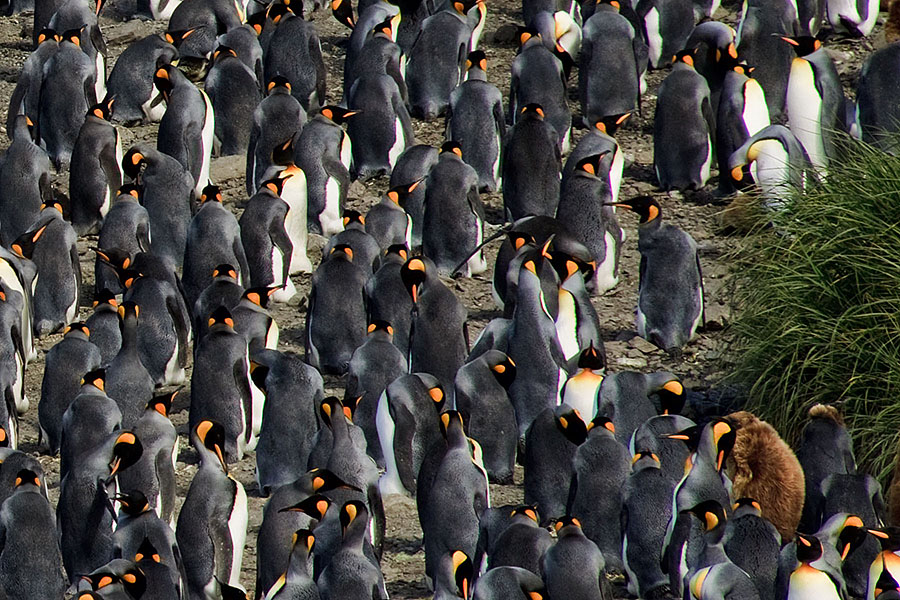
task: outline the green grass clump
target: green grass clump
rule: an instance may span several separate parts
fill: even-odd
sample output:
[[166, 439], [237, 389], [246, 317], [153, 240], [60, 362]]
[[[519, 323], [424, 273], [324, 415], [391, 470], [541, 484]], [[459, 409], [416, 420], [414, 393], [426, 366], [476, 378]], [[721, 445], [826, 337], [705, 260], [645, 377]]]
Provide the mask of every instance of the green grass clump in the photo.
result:
[[733, 327], [737, 362], [734, 379], [745, 385], [749, 395], [748, 409], [770, 422], [789, 442], [796, 442], [808, 418], [807, 411], [816, 402], [839, 404], [852, 434], [859, 466], [886, 483], [893, 464], [900, 425], [900, 160], [860, 143], [848, 144], [845, 158], [831, 163], [827, 177], [788, 202], [779, 214], [758, 215], [755, 228], [734, 253], [734, 290], [737, 314]]

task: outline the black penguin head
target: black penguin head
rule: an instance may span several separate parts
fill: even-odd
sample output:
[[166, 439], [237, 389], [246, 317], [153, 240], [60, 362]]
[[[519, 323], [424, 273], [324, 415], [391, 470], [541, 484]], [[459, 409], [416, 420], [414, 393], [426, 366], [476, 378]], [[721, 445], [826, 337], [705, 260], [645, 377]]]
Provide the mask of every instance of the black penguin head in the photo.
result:
[[360, 501], [354, 500], [344, 504], [340, 512], [340, 521], [342, 529], [342, 534], [346, 535], [348, 528], [354, 523], [361, 520], [365, 523], [368, 521], [368, 511], [364, 503]]
[[744, 75], [748, 77], [752, 76], [756, 69], [756, 67], [747, 64], [746, 61], [742, 62], [735, 61], [729, 65], [729, 70]]
[[331, 396], [324, 399], [320, 404], [320, 416], [327, 427], [332, 428], [333, 420], [337, 414], [344, 416], [347, 420], [352, 421], [353, 415], [351, 407], [343, 405], [337, 397]]
[[695, 61], [694, 56], [697, 49], [686, 49], [679, 52], [672, 57], [672, 64], [683, 64], [687, 65], [692, 68], [696, 67], [695, 66]]
[[517, 38], [520, 49], [525, 47], [526, 44], [533, 40], [537, 40], [540, 44], [541, 37], [540, 33], [536, 29], [529, 27], [517, 26]]
[[454, 550], [451, 554], [452, 569], [457, 592], [461, 598], [469, 598], [469, 594], [475, 575], [473, 564], [469, 557], [462, 550]]
[[545, 117], [545, 113], [541, 105], [536, 103], [528, 103], [520, 109], [520, 118], [524, 119], [525, 117], [535, 118], [542, 121]]
[[201, 192], [199, 200], [200, 204], [203, 204], [210, 201], [215, 202], [222, 203], [223, 200], [220, 188], [211, 182], [208, 182]]
[[820, 540], [816, 536], [798, 533], [796, 535], [796, 555], [799, 562], [808, 564], [817, 560], [823, 555], [823, 548]]
[[115, 476], [121, 471], [135, 464], [141, 457], [143, 450], [142, 444], [135, 434], [129, 431], [125, 431], [118, 434], [112, 449], [112, 460], [110, 464], [110, 473], [108, 481], [112, 481]]
[[214, 328], [221, 329], [227, 328], [228, 329], [233, 330], [234, 326], [234, 321], [230, 312], [226, 307], [219, 305], [210, 315], [208, 321], [208, 326], [210, 330]]
[[508, 390], [514, 381], [516, 376], [517, 370], [515, 363], [508, 355], [501, 353], [496, 355], [496, 360], [489, 362], [491, 371], [496, 380], [504, 389]]
[[260, 190], [265, 189], [275, 196], [280, 197], [287, 179], [286, 177], [275, 176], [261, 184]]
[[601, 343], [599, 348], [594, 346], [593, 340], [589, 343], [589, 347], [585, 349], [579, 354], [576, 366], [580, 369], [584, 369], [594, 371], [602, 371], [606, 369], [606, 358], [604, 349]]
[[632, 466], [637, 469], [638, 463], [645, 464], [655, 465], [655, 468], [660, 468], [661, 464], [660, 458], [653, 451], [644, 449], [646, 450], [641, 450], [634, 454], [632, 458]]
[[699, 425], [695, 425], [681, 431], [674, 433], [660, 435], [661, 439], [677, 440], [685, 443], [691, 453], [696, 452], [699, 446], [701, 436], [703, 428]]
[[132, 490], [118, 495], [114, 498], [119, 502], [123, 512], [130, 516], [137, 516], [152, 509], [144, 493], [139, 490]]
[[139, 563], [146, 560], [158, 563], [162, 562], [158, 551], [149, 539], [145, 536], [138, 548], [134, 557], [134, 562]]
[[820, 40], [811, 36], [796, 36], [792, 37], [784, 36], [781, 39], [791, 45], [798, 57], [804, 57], [818, 50], [823, 46]]
[[117, 309], [121, 322], [123, 322], [130, 320], [137, 320], [139, 316], [140, 308], [137, 304], [131, 301], [125, 301]]
[[136, 146], [127, 151], [122, 160], [123, 173], [132, 179], [137, 179], [142, 167], [148, 160]]
[[733, 423], [726, 419], [721, 418], [716, 418], [706, 426], [711, 427], [712, 439], [715, 448], [716, 456], [716, 467], [718, 471], [722, 471], [725, 461], [730, 454], [734, 446], [736, 439], [736, 429]]
[[351, 0], [332, 0], [331, 5], [333, 17], [339, 22], [352, 29], [354, 28], [356, 23], [353, 14]]
[[167, 419], [171, 411], [174, 400], [180, 390], [176, 390], [172, 392], [155, 396], [148, 402], [146, 409], [155, 411]]
[[446, 403], [446, 396], [440, 383], [437, 383], [435, 386], [428, 389], [428, 394], [432, 401], [437, 414], [441, 414]]
[[344, 123], [349, 118], [361, 112], [360, 110], [350, 110], [336, 106], [328, 105], [320, 109], [319, 114], [339, 125]]
[[95, 310], [98, 306], [103, 305], [111, 306], [115, 308], [118, 304], [116, 297], [109, 289], [105, 288], [96, 293], [92, 305]]
[[257, 287], [246, 289], [241, 298], [246, 299], [252, 303], [262, 308], [267, 308], [270, 299], [272, 295], [282, 288], [279, 286], [270, 286], [266, 287]]
[[48, 28], [43, 28], [39, 34], [37, 39], [38, 45], [42, 44], [46, 42], [51, 41], [59, 42], [62, 40], [62, 36], [52, 29]]
[[113, 113], [113, 107], [115, 100], [115, 96], [107, 95], [105, 99], [89, 108], [88, 114], [106, 121], [110, 121]]
[[71, 203], [68, 197], [63, 194], [55, 194], [50, 198], [48, 198], [43, 201], [40, 208], [41, 212], [48, 210], [56, 210], [64, 219], [68, 220], [70, 216]]
[[425, 261], [420, 257], [413, 257], [402, 266], [400, 271], [401, 279], [411, 297], [414, 305], [418, 302], [421, 285], [427, 280], [426, 265]]
[[409, 184], [399, 185], [392, 188], [386, 192], [387, 198], [396, 204], [401, 207], [405, 207], [406, 202], [409, 197], [419, 186], [425, 179], [421, 179]]
[[392, 256], [396, 256], [404, 262], [406, 262], [408, 258], [409, 252], [408, 247], [404, 244], [393, 244], [386, 249], [384, 253], [385, 257]]
[[351, 489], [357, 491], [361, 491], [360, 489], [345, 482], [332, 472], [326, 469], [315, 468], [309, 471], [306, 475], [309, 479], [309, 486], [312, 492], [326, 492], [335, 489]]
[[105, 386], [106, 372], [104, 368], [99, 368], [86, 373], [81, 380], [80, 384], [83, 386], [89, 385], [101, 391], [105, 391]]
[[883, 551], [895, 552], [900, 549], [900, 527], [892, 526], [878, 529], [866, 529], [867, 533], [876, 537], [881, 545]]
[[33, 471], [29, 469], [22, 469], [17, 472], [13, 487], [17, 489], [24, 486], [35, 486], [41, 489], [42, 485], [40, 477]]
[[303, 528], [296, 531], [292, 534], [292, 549], [300, 544], [306, 551], [307, 555], [312, 554], [315, 543], [315, 536], [312, 530]]
[[375, 319], [370, 322], [367, 327], [367, 333], [370, 335], [377, 332], [381, 332], [388, 335], [392, 339], [394, 334], [394, 329], [390, 322], [383, 320]]
[[249, 370], [250, 378], [253, 384], [266, 395], [268, 393], [266, 381], [270, 370], [269, 367], [258, 363], [250, 359]]
[[599, 6], [602, 5], [607, 5], [613, 8], [617, 11], [620, 11], [621, 7], [619, 0], [597, 0], [596, 4]]
[[146, 577], [143, 571], [135, 565], [128, 568], [119, 578], [125, 590], [131, 598], [139, 598], [143, 596], [147, 586]]
[[445, 141], [441, 146], [439, 150], [439, 154], [450, 154], [455, 155], [461, 159], [463, 156], [462, 152], [462, 148], [459, 142], [455, 141]]
[[510, 516], [514, 517], [521, 515], [537, 524], [541, 523], [540, 522], [537, 504], [531, 505], [521, 505], [517, 506], [511, 511]]
[[290, 93], [292, 88], [290, 81], [285, 77], [281, 75], [276, 75], [270, 79], [267, 85], [267, 94], [270, 95], [277, 92], [283, 92]]
[[352, 228], [356, 228], [364, 231], [365, 223], [365, 217], [360, 212], [353, 210], [344, 210], [342, 218], [343, 225], [345, 229]]
[[449, 410], [444, 412], [440, 415], [440, 419], [441, 430], [445, 438], [448, 437], [450, 431], [456, 429], [457, 427], [462, 431], [464, 428], [462, 415], [457, 410]]
[[595, 178], [600, 178], [601, 170], [601, 163], [609, 153], [609, 151], [603, 151], [603, 152], [586, 157], [582, 159], [576, 164], [575, 169], [577, 173]]
[[840, 555], [842, 560], [845, 560], [847, 556], [866, 541], [868, 534], [861, 519], [856, 515], [847, 514], [841, 526], [836, 545], [836, 548]]
[[565, 528], [571, 528], [566, 531], [581, 531], [582, 527], [580, 520], [575, 517], [569, 515], [565, 515], [557, 520], [554, 525], [554, 528], [558, 534]]
[[170, 69], [174, 69], [177, 68], [167, 64], [158, 67], [154, 74], [153, 81], [154, 85], [160, 92], [168, 103], [173, 88], [173, 85], [170, 74]]
[[220, 590], [222, 594], [222, 600], [248, 600], [247, 593], [241, 589], [223, 582], [219, 582]]
[[527, 245], [532, 247], [536, 246], [536, 241], [534, 237], [531, 233], [520, 231], [510, 231], [507, 235], [509, 240], [512, 245], [514, 250], [518, 252], [522, 248]]
[[278, 25], [286, 16], [294, 14], [288, 2], [273, 2], [267, 12], [267, 18], [271, 20], [273, 24]]
[[372, 28], [371, 32], [373, 36], [381, 36], [393, 41], [395, 36], [396, 25], [399, 21], [400, 14], [398, 13], [395, 15], [389, 16]]
[[[71, 336], [73, 337], [82, 335], [88, 338], [90, 337], [90, 331], [84, 322], [74, 322], [65, 327], [63, 334], [65, 338]], [[112, 301], [115, 301], [114, 297]]]
[[305, 514], [311, 518], [320, 521], [324, 518], [332, 502], [329, 498], [321, 494], [314, 494], [290, 506], [280, 509], [279, 512], [299, 512]]
[[232, 265], [226, 264], [220, 264], [213, 269], [212, 276], [213, 279], [222, 278], [226, 278], [237, 282], [238, 278], [238, 274], [236, 270]]
[[[272, 164], [285, 167], [293, 165], [294, 147], [294, 135], [285, 141], [276, 145], [273, 149], [271, 154]], [[285, 173], [283, 171], [277, 175], [280, 176]]]
[[689, 512], [698, 518], [704, 525], [706, 531], [711, 532], [725, 526], [727, 516], [724, 508], [718, 501], [712, 500], [707, 500], [690, 508], [684, 512]]
[[686, 402], [686, 395], [684, 387], [679, 380], [674, 379], [665, 383], [657, 393], [660, 400], [663, 415], [674, 414], [680, 414]]
[[212, 58], [212, 64], [216, 64], [217, 62], [225, 60], [230, 57], [237, 58], [237, 54], [234, 49], [224, 45], [220, 45], [214, 52]]
[[204, 448], [215, 455], [219, 461], [223, 471], [228, 472], [227, 465], [224, 454], [225, 442], [225, 430], [223, 426], [216, 422], [208, 420], [204, 420], [197, 424], [194, 430], [197, 442]]
[[83, 32], [87, 26], [83, 25], [82, 27], [74, 29], [67, 30], [63, 32], [61, 41], [70, 43], [80, 48], [81, 46], [81, 37]]
[[639, 215], [639, 223], [643, 224], [652, 222], [661, 217], [661, 208], [658, 202], [653, 198], [649, 196], [638, 196], [638, 197], [625, 201], [609, 204], [611, 205], [627, 209]]
[[589, 422], [584, 426], [588, 433], [596, 428], [605, 430], [614, 435], [615, 433], [615, 425], [609, 417], [598, 414]]
[[594, 123], [594, 128], [603, 133], [605, 133], [610, 136], [614, 136], [620, 127], [629, 120], [633, 112], [627, 112], [622, 114], [605, 116]]
[[122, 185], [117, 191], [115, 196], [119, 197], [126, 196], [138, 200], [138, 202], [142, 202], [143, 196], [143, 186], [133, 182]]
[[22, 258], [31, 259], [37, 243], [47, 228], [47, 224], [36, 230], [24, 233], [11, 244], [10, 250], [18, 256]]
[[169, 43], [173, 45], [178, 49], [182, 43], [200, 28], [189, 28], [191, 29], [167, 31], [164, 34], [164, 39]]
[[336, 244], [332, 249], [329, 256], [337, 260], [344, 259], [353, 262], [354, 252], [352, 248], [349, 244]]
[[556, 425], [565, 437], [572, 443], [579, 446], [587, 437], [588, 430], [586, 425], [578, 410], [567, 405], [563, 404], [558, 407], [555, 411], [555, 417]]
[[9, 436], [4, 428], [0, 428], [0, 448], [4, 448], [9, 447], [10, 443]]
[[487, 59], [485, 53], [481, 50], [476, 50], [469, 53], [466, 59], [465, 68], [467, 72], [471, 70], [476, 69], [486, 72], [487, 70]]

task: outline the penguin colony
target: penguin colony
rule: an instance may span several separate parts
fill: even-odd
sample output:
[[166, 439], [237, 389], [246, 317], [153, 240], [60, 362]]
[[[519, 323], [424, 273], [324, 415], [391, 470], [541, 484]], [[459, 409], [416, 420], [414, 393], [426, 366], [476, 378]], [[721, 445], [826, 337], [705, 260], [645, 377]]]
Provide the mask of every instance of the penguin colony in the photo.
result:
[[[689, 390], [672, 372], [607, 371], [604, 337], [593, 299], [618, 287], [624, 244], [636, 244], [640, 258], [635, 330], [649, 343], [676, 357], [704, 324], [704, 290], [696, 240], [668, 221], [657, 198], [620, 196], [626, 160], [614, 136], [641, 107], [648, 69], [666, 69], [653, 115], [653, 172], [662, 190], [702, 190], [717, 164], [722, 196], [755, 186], [768, 211], [838, 158], [840, 130], [891, 151], [898, 45], [873, 52], [860, 73], [856, 104], [846, 98], [821, 33], [868, 37], [880, 8], [875, 0], [752, 0], [744, 4], [737, 29], [712, 19], [720, 3], [698, 0], [523, 1], [507, 98], [487, 78], [488, 58], [480, 48], [490, 5], [483, 0], [435, 2], [332, 1], [151, 0], [138, 3], [136, 16], [165, 23], [165, 32], [135, 40], [110, 68], [99, 19], [104, 0], [12, 0], [9, 13], [33, 11], [33, 51], [21, 67], [5, 123], [11, 143], [0, 162], [0, 386], [0, 599], [345, 600], [389, 598], [381, 561], [385, 551], [386, 505], [414, 501], [423, 535], [425, 581], [436, 600], [590, 600], [616, 597], [754, 600], [900, 599], [900, 536], [876, 480], [857, 470], [849, 432], [835, 407], [816, 405], [795, 453], [768, 424], [747, 412], [707, 415], [688, 402]], [[30, 409], [24, 374], [40, 339], [61, 333], [47, 353], [37, 409], [40, 452], [59, 459], [59, 482], [49, 481], [34, 455], [20, 451], [19, 421]], [[341, 97], [328, 97], [322, 44], [311, 14], [323, 9], [348, 28]], [[479, 336], [469, 336], [467, 311], [449, 278], [489, 278], [498, 310]], [[300, 276], [311, 277], [302, 339], [305, 357], [284, 351], [274, 306], [297, 306]], [[212, 156], [246, 156], [245, 196], [233, 211], [210, 176]], [[249, 537], [248, 493], [233, 471], [241, 460], [255, 460], [256, 494], [267, 499], [256, 538]], [[489, 265], [484, 192], [503, 197], [499, 252]], [[347, 207], [351, 182], [380, 179], [388, 190], [362, 214]], [[523, 503], [492, 504], [490, 483], [513, 485], [517, 464], [524, 466]], [[414, 120], [446, 119], [441, 147], [415, 143]], [[87, 235], [95, 258], [89, 313], [76, 243]], [[123, 128], [157, 122], [156, 142], [122, 147]], [[199, 464], [179, 507], [175, 468], [193, 455]], [[240, 580], [247, 543], [256, 547], [256, 584]], [[626, 211], [638, 216], [637, 240], [627, 240], [618, 219]], [[171, 416], [187, 408], [187, 454]], [[314, 239], [325, 239], [321, 262], [314, 265], [306, 251]], [[68, 177], [68, 197], [53, 187], [53, 175]], [[326, 382], [341, 385], [344, 397], [326, 396]], [[55, 508], [47, 486], [59, 487]]]

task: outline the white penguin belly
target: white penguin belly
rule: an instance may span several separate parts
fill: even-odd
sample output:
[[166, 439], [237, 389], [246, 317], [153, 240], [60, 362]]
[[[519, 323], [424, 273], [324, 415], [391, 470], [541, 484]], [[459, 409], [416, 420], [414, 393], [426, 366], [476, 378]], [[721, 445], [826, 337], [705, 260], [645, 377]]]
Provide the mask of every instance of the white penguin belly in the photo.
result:
[[271, 255], [272, 279], [272, 286], [282, 286], [272, 295], [272, 299], [277, 302], [288, 302], [296, 293], [296, 289], [289, 276], [285, 282], [283, 275], [284, 255], [279, 247], [273, 245]]
[[95, 73], [96, 77], [95, 84], [95, 91], [97, 102], [101, 102], [106, 97], [106, 58], [98, 49], [95, 61]]
[[567, 380], [564, 392], [563, 403], [577, 409], [585, 422], [592, 420], [597, 413], [597, 399], [600, 387], [604, 378], [588, 369], [582, 369], [574, 376]]
[[180, 4], [182, 0], [169, 0], [164, 7], [160, 8], [161, 4], [160, 2], [151, 2], [151, 12], [155, 20], [168, 20], [174, 11]]
[[350, 169], [352, 158], [352, 142], [349, 136], [343, 132], [340, 144], [340, 160], [346, 169]]
[[340, 207], [341, 184], [337, 179], [330, 177], [326, 180], [325, 187], [325, 206], [322, 212], [319, 216], [319, 220], [324, 236], [328, 238], [338, 233], [344, 229], [340, 213], [341, 205]]
[[854, 24], [859, 24], [861, 20], [856, 4], [855, 0], [827, 0], [826, 5], [827, 19], [837, 33], [851, 33], [844, 21]]
[[248, 523], [248, 506], [246, 493], [241, 483], [229, 477], [234, 482], [236, 489], [233, 507], [228, 522], [229, 531], [232, 542], [232, 561], [228, 584], [234, 587], [243, 588], [240, 583], [241, 568]]
[[757, 157], [751, 166], [751, 174], [759, 187], [767, 206], [773, 209], [779, 208], [788, 197], [790, 190], [789, 165], [789, 157], [787, 152], [778, 140], [763, 140], [753, 145], [758, 152]]
[[150, 97], [142, 104], [141, 108], [144, 115], [148, 122], [160, 122], [165, 113], [167, 105], [164, 100], [160, 100], [157, 104], [153, 105], [157, 100], [159, 94], [155, 94], [156, 88], [152, 88]]
[[280, 333], [279, 327], [276, 321], [272, 319], [271, 323], [266, 335], [265, 344], [266, 349], [277, 349]]
[[[25, 351], [26, 355], [26, 363], [36, 358], [37, 354], [34, 344], [33, 335], [33, 323], [32, 304], [30, 300], [31, 296], [26, 296], [24, 288], [19, 278], [17, 273], [10, 263], [3, 259], [0, 259], [0, 281], [7, 290], [15, 291], [21, 295], [23, 300], [23, 307], [20, 318], [21, 328], [20, 333]], [[32, 284], [32, 295], [38, 278], [36, 276]]]
[[608, 181], [613, 204], [618, 201], [619, 194], [624, 170], [624, 157], [617, 144], [609, 172]]
[[8, 442], [11, 449], [16, 450], [18, 447], [17, 437], [18, 433], [17, 426], [17, 418], [13, 413], [8, 416], [7, 428], [9, 433], [9, 438]]
[[293, 245], [290, 261], [289, 275], [312, 271], [312, 267], [306, 253], [307, 249], [306, 199], [305, 193], [301, 199], [291, 194], [281, 196], [290, 205], [285, 218], [285, 229]]
[[713, 148], [711, 134], [708, 134], [707, 151], [707, 156], [704, 162], [701, 166], [700, 173], [700, 181], [701, 187], [705, 185], [710, 176], [712, 159], [713, 159], [713, 154], [712, 150]]
[[380, 445], [385, 462], [386, 470], [381, 476], [378, 483], [380, 491], [383, 497], [394, 494], [410, 495], [401, 482], [393, 448], [393, 442], [395, 431], [395, 424], [390, 414], [386, 392], [383, 392], [379, 398], [376, 414], [376, 427]]
[[195, 190], [199, 196], [202, 191], [206, 186], [209, 180], [209, 173], [214, 133], [214, 123], [215, 125], [214, 111], [210, 100], [208, 96], [203, 90], [199, 90], [203, 98], [206, 107], [204, 124], [201, 134], [201, 150], [202, 162]]
[[393, 144], [388, 153], [388, 162], [392, 170], [396, 164], [397, 160], [404, 150], [406, 146], [406, 142], [403, 127], [400, 119], [396, 118], [394, 123], [395, 135], [395, 139]]
[[[487, 264], [483, 254], [483, 250], [479, 249], [467, 262], [468, 276], [476, 275], [485, 272], [487, 269]], [[476, 235], [475, 247], [479, 247], [483, 242], [483, 233], [484, 225], [482, 220], [475, 215]]]
[[73, 291], [71, 304], [67, 308], [65, 312], [65, 325], [68, 325], [74, 321], [78, 311], [78, 299], [77, 288], [78, 282], [77, 278], [73, 277]]
[[662, 53], [662, 38], [659, 26], [659, 11], [654, 7], [647, 14], [644, 19], [646, 28], [649, 51], [649, 57], [650, 65], [654, 68], [658, 68]]
[[823, 138], [820, 123], [822, 100], [816, 89], [814, 74], [809, 62], [800, 58], [795, 58], [792, 63], [787, 93], [787, 107], [789, 119], [789, 128], [805, 148], [813, 165], [817, 168], [825, 170], [828, 160], [825, 154]]
[[567, 361], [577, 354], [579, 350], [579, 346], [577, 336], [577, 316], [574, 296], [565, 289], [560, 288], [558, 296], [558, 310], [557, 317], [555, 322], [558, 340], [564, 356]]
[[840, 597], [831, 578], [825, 573], [806, 565], [801, 565], [790, 576], [787, 600], [836, 600]]
[[500, 190], [501, 188], [500, 157], [500, 152], [499, 150], [502, 146], [502, 139], [498, 132], [495, 136], [494, 147], [498, 149], [494, 158], [492, 169], [493, 178], [497, 189]]
[[14, 353], [16, 368], [16, 380], [13, 385], [13, 389], [15, 402], [16, 411], [20, 415], [24, 414], [28, 409], [30, 404], [26, 396], [24, 385], [24, 361], [22, 356], [17, 352]]
[[603, 293], [615, 287], [618, 282], [618, 278], [615, 273], [616, 259], [618, 251], [616, 238], [607, 230], [604, 235], [606, 251], [604, 260], [596, 267], [596, 273], [597, 289], [598, 293]]
[[770, 125], [770, 117], [765, 97], [764, 91], [758, 82], [753, 79], [749, 79], [744, 86], [744, 108], [742, 114], [742, 119], [749, 135], [752, 136], [764, 128]]
[[186, 377], [185, 370], [179, 363], [180, 345], [177, 332], [173, 325], [173, 332], [175, 339], [173, 351], [165, 367], [164, 377], [165, 379], [165, 385], [179, 385], [184, 382]]

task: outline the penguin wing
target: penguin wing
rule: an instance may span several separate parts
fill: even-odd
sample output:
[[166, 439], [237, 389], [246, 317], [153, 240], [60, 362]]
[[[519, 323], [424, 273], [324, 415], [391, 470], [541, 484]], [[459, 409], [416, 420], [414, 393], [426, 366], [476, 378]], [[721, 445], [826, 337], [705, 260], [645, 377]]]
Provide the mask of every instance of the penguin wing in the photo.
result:
[[234, 238], [232, 246], [232, 250], [237, 260], [243, 286], [245, 287], [250, 287], [250, 270], [245, 251], [238, 231]]
[[179, 354], [178, 358], [179, 364], [186, 365], [187, 355], [188, 337], [191, 330], [191, 326], [189, 321], [185, 319], [184, 313], [180, 309], [173, 293], [166, 297], [166, 309], [174, 323], [179, 345]]
[[510, 125], [514, 125], [516, 120], [517, 106], [517, 97], [521, 67], [518, 61], [514, 60], [511, 68], [511, 72], [508, 113], [507, 122]]
[[[202, 143], [202, 124], [198, 122], [189, 121], [186, 122], [182, 131], [182, 143], [185, 155], [187, 156], [189, 165], [197, 165], [198, 170], [202, 162], [203, 158], [202, 154], [203, 150]], [[193, 173], [190, 174], [194, 177]]]
[[406, 406], [392, 404], [388, 398], [389, 411], [395, 424], [393, 442], [394, 457], [401, 481], [406, 490], [416, 491], [415, 473], [413, 473], [413, 443], [416, 430], [416, 421]]
[[[305, 326], [304, 339], [306, 362], [312, 365], [313, 351], [311, 346], [310, 329], [311, 315], [314, 314], [316, 301], [316, 282], [315, 273], [314, 273], [307, 306], [307, 312], [305, 322]], [[315, 365], [318, 369], [318, 365]]]
[[313, 29], [308, 40], [308, 53], [310, 62], [314, 65], [316, 76], [316, 89], [317, 101], [320, 105], [324, 104], [326, 97], [326, 73], [324, 61], [322, 55], [321, 44], [318, 36]]
[[149, 218], [145, 215], [138, 223], [135, 231], [137, 242], [141, 252], [150, 252], [151, 246], [151, 239]]
[[494, 118], [495, 126], [499, 136], [502, 138], [506, 132], [506, 123], [503, 112], [502, 96], [498, 93], [498, 98], [493, 105], [492, 112]]
[[884, 523], [887, 513], [886, 506], [883, 498], [881, 485], [873, 477], [867, 477], [866, 481], [866, 485], [879, 525]]
[[99, 26], [100, 25], [96, 24], [91, 27], [89, 33], [91, 42], [96, 50], [105, 57], [108, 52], [106, 44]]
[[82, 275], [77, 247], [73, 242], [70, 248], [70, 260], [72, 269], [74, 272], [76, 287], [74, 294], [76, 309], [79, 303], [82, 280]]
[[122, 174], [118, 158], [116, 155], [116, 147], [118, 139], [118, 133], [113, 128], [109, 142], [102, 147], [99, 157], [100, 166], [106, 176], [110, 190], [111, 196], [114, 200], [117, 190], [122, 184]]
[[283, 213], [282, 218], [273, 221], [269, 229], [269, 234], [270, 240], [274, 246], [280, 250], [284, 256], [282, 274], [282, 281], [286, 284], [289, 278], [290, 261], [289, 257], [293, 254], [293, 244], [284, 227]]
[[385, 61], [385, 73], [393, 79], [397, 85], [402, 99], [405, 103], [408, 98], [408, 90], [400, 66], [401, 56], [401, 52], [398, 46], [394, 46], [392, 51]]
[[700, 302], [700, 319], [699, 326], [702, 327], [705, 325], [705, 294], [703, 282], [702, 270], [699, 257], [699, 252], [695, 251], [695, 259], [699, 282]]
[[[709, 95], [707, 94], [703, 99], [701, 103], [701, 111], [707, 126], [710, 137], [710, 139], [714, 141], [715, 137], [715, 132], [716, 120], [712, 108]], [[713, 152], [712, 147], [709, 152]]]
[[232, 369], [235, 384], [240, 396], [240, 400], [243, 406], [244, 420], [244, 437], [245, 441], [249, 442], [252, 432], [252, 399], [251, 386], [248, 374], [248, 366], [243, 357], [234, 362]]

